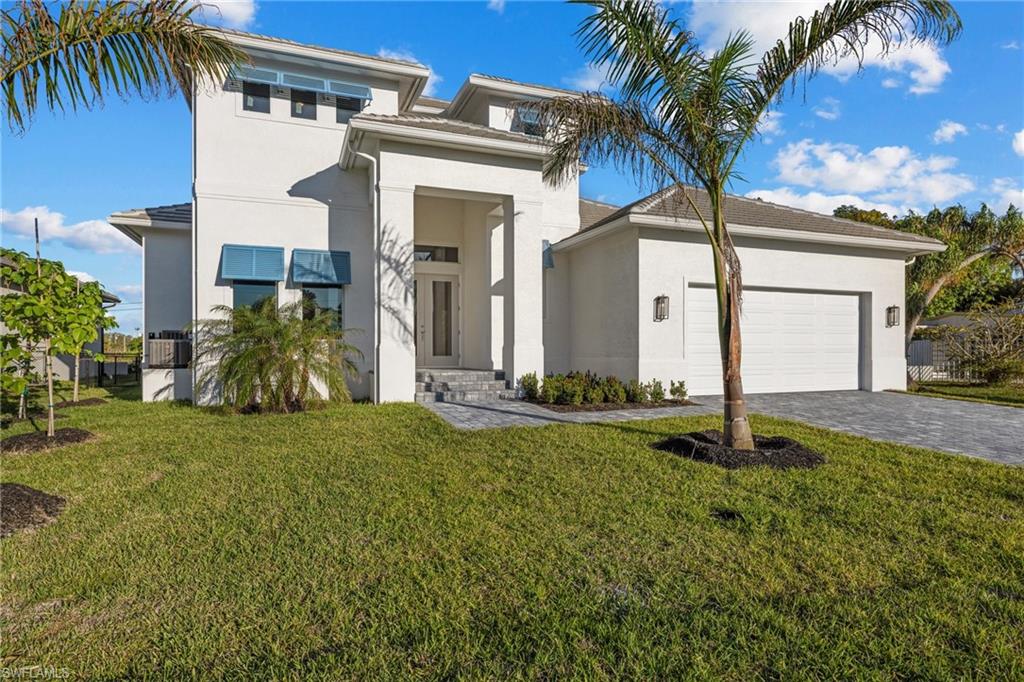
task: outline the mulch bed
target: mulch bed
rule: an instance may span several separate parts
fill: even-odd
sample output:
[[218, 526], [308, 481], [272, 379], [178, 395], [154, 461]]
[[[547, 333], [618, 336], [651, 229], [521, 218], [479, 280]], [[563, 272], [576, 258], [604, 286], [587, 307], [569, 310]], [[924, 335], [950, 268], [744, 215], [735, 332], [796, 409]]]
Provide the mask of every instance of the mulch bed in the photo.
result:
[[654, 444], [654, 448], [676, 454], [697, 461], [716, 465], [729, 469], [734, 469], [753, 466], [768, 466], [778, 469], [801, 468], [813, 468], [825, 463], [825, 458], [819, 453], [794, 440], [779, 436], [766, 436], [754, 435], [755, 450], [741, 450], [722, 445], [723, 433], [717, 429], [698, 432], [693, 432], [670, 438]]
[[83, 429], [69, 427], [56, 429], [53, 437], [49, 439], [45, 431], [39, 431], [11, 436], [0, 441], [0, 450], [4, 455], [36, 452], [52, 448], [88, 441], [95, 437], [92, 433]]
[[7, 537], [18, 531], [38, 528], [53, 522], [65, 507], [65, 498], [46, 493], [18, 483], [1, 483], [0, 488], [0, 538]]
[[646, 409], [695, 405], [698, 404], [688, 400], [665, 400], [656, 402], [634, 403], [602, 403], [592, 404], [586, 403], [578, 405], [545, 403], [538, 401], [527, 401], [555, 412], [598, 412], [618, 410]]
[[107, 404], [107, 400], [100, 398], [89, 398], [76, 401], [64, 401], [53, 404], [55, 408], [77, 407], [101, 405]]

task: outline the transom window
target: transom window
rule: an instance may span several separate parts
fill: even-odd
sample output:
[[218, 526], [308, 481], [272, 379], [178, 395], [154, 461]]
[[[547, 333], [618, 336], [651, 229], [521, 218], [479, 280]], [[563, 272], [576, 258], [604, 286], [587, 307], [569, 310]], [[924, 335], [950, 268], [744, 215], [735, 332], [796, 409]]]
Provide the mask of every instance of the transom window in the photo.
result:
[[316, 114], [317, 92], [291, 89], [291, 117], [312, 120], [316, 120]]
[[457, 247], [423, 245], [415, 245], [414, 250], [414, 260], [419, 261], [444, 262], [459, 263], [459, 251]]
[[512, 129], [513, 132], [520, 132], [531, 136], [544, 137], [546, 133], [547, 127], [544, 121], [541, 117], [538, 112], [529, 110], [517, 110], [513, 118]]
[[270, 86], [266, 84], [243, 82], [242, 88], [243, 92], [243, 110], [250, 111], [261, 113], [270, 113]]

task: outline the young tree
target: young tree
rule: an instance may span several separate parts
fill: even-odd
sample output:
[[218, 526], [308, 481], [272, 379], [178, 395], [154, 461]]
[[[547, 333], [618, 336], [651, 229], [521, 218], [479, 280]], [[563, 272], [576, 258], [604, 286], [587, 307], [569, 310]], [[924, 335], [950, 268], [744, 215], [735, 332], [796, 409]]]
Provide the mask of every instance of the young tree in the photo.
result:
[[48, 416], [47, 435], [52, 437], [54, 433], [53, 386], [53, 355], [61, 345], [53, 342], [65, 334], [65, 321], [73, 299], [77, 280], [66, 273], [61, 263], [42, 259], [38, 256], [38, 244], [37, 240], [37, 255], [34, 261], [23, 253], [7, 249], [2, 250], [5, 262], [1, 270], [4, 283], [15, 292], [0, 297], [0, 313], [9, 329], [18, 336], [27, 349], [41, 348], [44, 356], [48, 396]]
[[[596, 93], [519, 104], [522, 109], [535, 111], [552, 129], [552, 146], [543, 168], [546, 180], [557, 183], [577, 174], [581, 163], [609, 163], [659, 187], [672, 186], [683, 199], [679, 211], [688, 209], [703, 224], [712, 252], [716, 286], [724, 397], [724, 440], [728, 446], [753, 449], [742, 384], [740, 321], [742, 285], [741, 265], [729, 232], [725, 207], [725, 189], [737, 175], [735, 166], [747, 143], [756, 135], [759, 121], [799, 81], [805, 82], [822, 68], [846, 58], [862, 66], [866, 51], [886, 53], [903, 43], [930, 39], [942, 44], [952, 41], [961, 31], [960, 17], [948, 0], [836, 0], [806, 18], [798, 16], [771, 49], [755, 62], [753, 39], [744, 31], [732, 34], [716, 52], [705, 51], [661, 4], [643, 0], [584, 0], [595, 10], [581, 22], [576, 37], [595, 66], [607, 69], [609, 80], [619, 87], [614, 100]], [[691, 184], [700, 186], [707, 194], [704, 211], [696, 203]]]
[[0, 66], [8, 124], [19, 132], [28, 125], [36, 109], [39, 92], [42, 88], [49, 108], [62, 110], [88, 107], [103, 100], [105, 94], [149, 96], [179, 90], [187, 95], [196, 80], [224, 78], [232, 64], [249, 60], [217, 30], [194, 23], [192, 16], [203, 4], [189, 0], [71, 0], [60, 4], [60, 16], [51, 15], [51, 4], [38, 0], [18, 0], [8, 9], [0, 10], [3, 45]]
[[116, 323], [103, 306], [102, 292], [97, 282], [82, 282], [75, 279], [75, 293], [68, 302], [68, 307], [63, 313], [62, 333], [57, 336], [56, 345], [59, 351], [70, 354], [74, 357], [73, 403], [79, 401], [80, 369], [81, 355], [85, 352], [102, 362], [102, 354], [84, 350], [85, 346], [98, 338], [101, 328], [107, 329], [113, 327]]

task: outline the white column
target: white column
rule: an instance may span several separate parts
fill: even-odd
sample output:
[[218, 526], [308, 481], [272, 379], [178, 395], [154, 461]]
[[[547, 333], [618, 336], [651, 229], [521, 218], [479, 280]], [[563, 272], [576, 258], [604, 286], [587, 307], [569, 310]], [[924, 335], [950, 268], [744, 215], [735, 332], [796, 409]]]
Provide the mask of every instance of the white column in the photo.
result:
[[415, 303], [414, 288], [414, 187], [380, 186], [380, 234], [379, 349], [379, 402], [412, 401], [415, 395], [415, 366], [416, 362], [414, 328]]
[[520, 198], [506, 197], [503, 202], [503, 294], [504, 322], [503, 369], [508, 379], [514, 382], [526, 373], [533, 372], [542, 377], [544, 356], [543, 350], [542, 247], [540, 233], [543, 205], [538, 201]]

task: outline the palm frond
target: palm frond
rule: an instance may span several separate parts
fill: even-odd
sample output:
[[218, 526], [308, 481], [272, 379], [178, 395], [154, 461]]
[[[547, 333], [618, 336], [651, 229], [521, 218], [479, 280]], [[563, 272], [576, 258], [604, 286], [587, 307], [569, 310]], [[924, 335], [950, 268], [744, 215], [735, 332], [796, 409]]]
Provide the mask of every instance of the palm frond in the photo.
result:
[[0, 24], [3, 30], [2, 83], [8, 126], [23, 131], [35, 114], [41, 89], [49, 108], [59, 110], [87, 108], [103, 101], [105, 94], [149, 96], [178, 91], [189, 93], [195, 79], [222, 79], [233, 64], [247, 61], [246, 55], [214, 29], [193, 23], [192, 16], [201, 5], [187, 0], [116, 0], [108, 3], [97, 0], [73, 0], [62, 6], [56, 18], [42, 0], [20, 0], [13, 8], [0, 10]]

